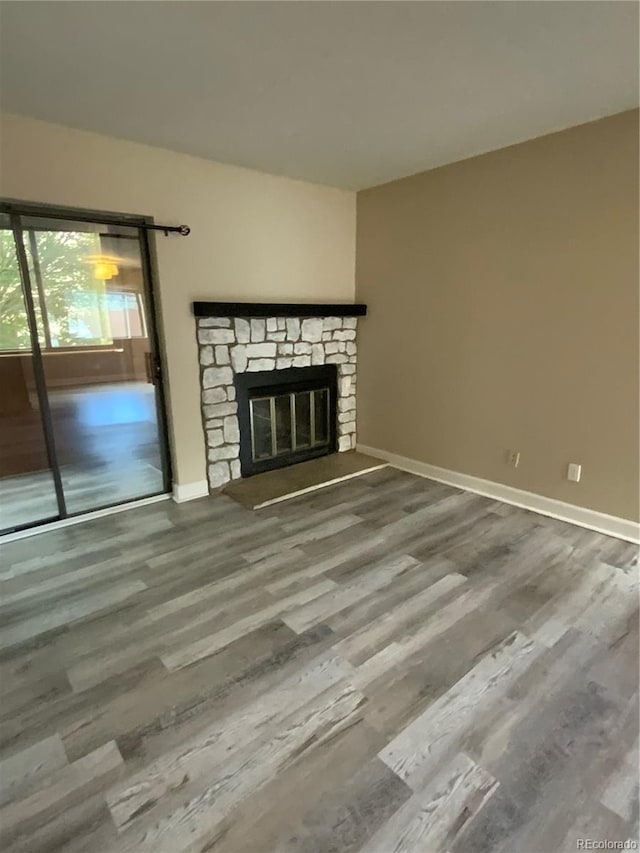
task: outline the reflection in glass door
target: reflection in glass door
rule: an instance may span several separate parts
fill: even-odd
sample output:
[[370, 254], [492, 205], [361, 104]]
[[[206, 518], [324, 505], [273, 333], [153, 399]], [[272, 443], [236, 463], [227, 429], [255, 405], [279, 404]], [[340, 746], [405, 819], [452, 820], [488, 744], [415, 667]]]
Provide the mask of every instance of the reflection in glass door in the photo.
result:
[[[0, 280], [3, 360], [8, 364], [17, 358], [34, 364], [33, 379], [22, 378], [28, 398], [27, 412], [49, 452], [37, 456], [35, 438], [29, 439], [29, 453], [0, 471], [0, 528], [5, 530], [48, 519], [52, 516], [64, 517], [168, 491], [168, 470], [148, 273], [146, 236], [141, 229], [127, 225], [12, 215], [11, 229], [3, 228], [3, 250], [13, 261], [14, 289], [26, 307], [22, 313], [6, 310], [6, 285]], [[10, 457], [19, 441], [9, 420], [3, 411], [1, 449]], [[50, 489], [41, 486], [47, 477]], [[21, 302], [12, 291], [16, 306]]]
[[32, 337], [24, 291], [22, 287], [15, 241], [8, 217], [0, 214], [0, 386], [0, 396], [0, 529], [26, 526], [40, 521], [55, 520], [59, 514], [51, 455], [43, 425], [42, 408], [46, 403], [42, 373], [38, 384], [31, 341]]

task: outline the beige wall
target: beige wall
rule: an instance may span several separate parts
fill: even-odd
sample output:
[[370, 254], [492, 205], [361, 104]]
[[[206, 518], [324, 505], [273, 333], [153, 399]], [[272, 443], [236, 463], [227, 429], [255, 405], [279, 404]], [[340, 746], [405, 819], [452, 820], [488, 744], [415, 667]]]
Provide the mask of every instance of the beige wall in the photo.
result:
[[[356, 294], [358, 299], [369, 303], [370, 315], [359, 328], [359, 442], [459, 472], [470, 474], [625, 518], [638, 518], [638, 111], [632, 111], [358, 193]], [[577, 485], [564, 479], [569, 461], [583, 463], [583, 480]], [[504, 463], [507, 448], [521, 450], [521, 466], [515, 471]]]
[[0, 196], [24, 200], [154, 216], [159, 223], [186, 223], [193, 229], [190, 237], [156, 237], [161, 308], [167, 361], [175, 481], [184, 484], [205, 480], [205, 451], [199, 404], [197, 350], [191, 306], [192, 300], [313, 301], [352, 301], [354, 296], [355, 238], [355, 194], [255, 172], [46, 123], [4, 115], [0, 125]]

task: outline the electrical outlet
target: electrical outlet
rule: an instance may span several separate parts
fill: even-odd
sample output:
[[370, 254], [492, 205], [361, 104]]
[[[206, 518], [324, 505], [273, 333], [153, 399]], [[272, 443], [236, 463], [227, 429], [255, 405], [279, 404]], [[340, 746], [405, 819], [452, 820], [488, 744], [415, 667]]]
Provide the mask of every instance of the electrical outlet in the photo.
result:
[[574, 482], [579, 482], [581, 478], [581, 464], [575, 463], [569, 463], [568, 467], [567, 476], [567, 480]]
[[515, 450], [509, 450], [507, 453], [507, 462], [511, 467], [518, 468], [520, 461], [520, 452]]

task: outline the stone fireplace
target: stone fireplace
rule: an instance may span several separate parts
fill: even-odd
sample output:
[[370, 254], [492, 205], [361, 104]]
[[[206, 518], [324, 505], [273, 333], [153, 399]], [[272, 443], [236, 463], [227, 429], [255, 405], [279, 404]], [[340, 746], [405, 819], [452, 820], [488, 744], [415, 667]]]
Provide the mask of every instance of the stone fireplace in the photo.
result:
[[331, 452], [356, 449], [357, 317], [366, 314], [366, 305], [307, 305], [244, 303], [194, 303], [199, 353], [202, 412], [208, 459], [208, 481], [210, 489], [216, 489], [235, 479]]

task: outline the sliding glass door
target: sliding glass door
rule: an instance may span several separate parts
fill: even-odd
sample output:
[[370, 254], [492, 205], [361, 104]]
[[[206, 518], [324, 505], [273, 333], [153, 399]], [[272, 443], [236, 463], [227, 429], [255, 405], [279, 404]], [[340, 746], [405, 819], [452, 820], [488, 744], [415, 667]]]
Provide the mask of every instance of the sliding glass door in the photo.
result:
[[147, 236], [142, 228], [126, 224], [36, 216], [5, 210], [1, 218], [0, 321], [0, 380], [6, 390], [0, 403], [0, 530], [6, 531], [166, 492], [169, 480], [159, 367], [149, 275]]

